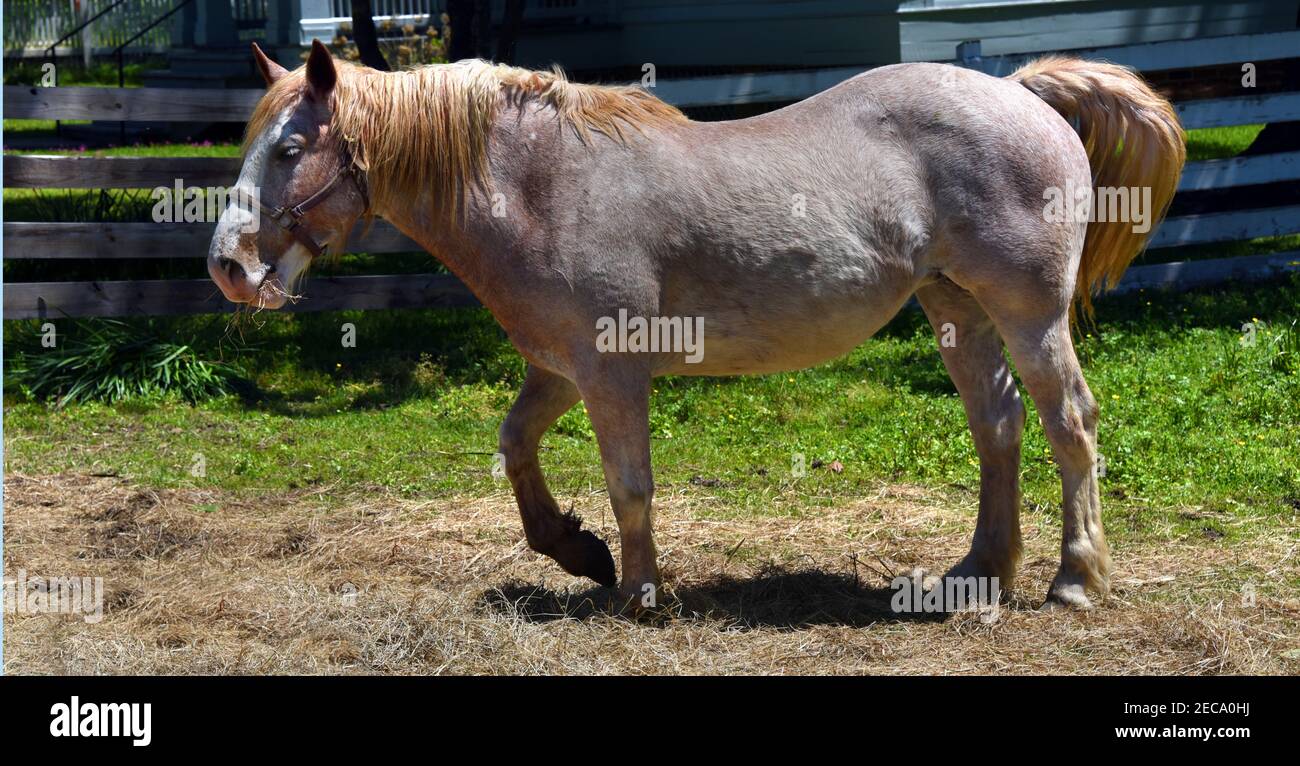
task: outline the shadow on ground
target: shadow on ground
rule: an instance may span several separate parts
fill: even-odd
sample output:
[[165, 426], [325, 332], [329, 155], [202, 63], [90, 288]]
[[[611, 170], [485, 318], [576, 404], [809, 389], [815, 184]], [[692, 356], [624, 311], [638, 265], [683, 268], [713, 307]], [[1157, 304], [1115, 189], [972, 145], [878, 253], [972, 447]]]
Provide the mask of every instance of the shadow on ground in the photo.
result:
[[[683, 620], [719, 620], [740, 628], [793, 630], [823, 625], [861, 627], [883, 622], [904, 623], [943, 622], [953, 615], [948, 613], [896, 612], [890, 606], [897, 592], [893, 588], [864, 586], [852, 574], [827, 572], [816, 569], [791, 570], [772, 568], [748, 578], [719, 577], [703, 583], [667, 589], [667, 602], [637, 615], [639, 620], [653, 625]], [[601, 616], [629, 615], [615, 589], [597, 587], [578, 593], [557, 592], [546, 587], [517, 582], [482, 593], [480, 603], [488, 609], [538, 624], [567, 619], [588, 619]], [[1014, 609], [1023, 606], [1013, 597], [1010, 603]]]

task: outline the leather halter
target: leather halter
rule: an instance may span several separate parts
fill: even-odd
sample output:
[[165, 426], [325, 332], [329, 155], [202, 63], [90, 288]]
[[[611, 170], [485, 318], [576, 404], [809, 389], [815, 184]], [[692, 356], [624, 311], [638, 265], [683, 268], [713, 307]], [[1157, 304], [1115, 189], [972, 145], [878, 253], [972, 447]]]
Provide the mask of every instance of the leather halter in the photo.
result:
[[362, 198], [367, 212], [370, 204], [363, 172], [355, 163], [348, 152], [344, 150], [342, 163], [327, 183], [320, 189], [299, 203], [290, 207], [283, 206], [272, 208], [257, 200], [257, 206], [283, 229], [292, 235], [317, 258], [326, 250], [310, 234], [303, 225], [303, 217], [311, 209], [325, 201], [346, 178], [352, 178]]

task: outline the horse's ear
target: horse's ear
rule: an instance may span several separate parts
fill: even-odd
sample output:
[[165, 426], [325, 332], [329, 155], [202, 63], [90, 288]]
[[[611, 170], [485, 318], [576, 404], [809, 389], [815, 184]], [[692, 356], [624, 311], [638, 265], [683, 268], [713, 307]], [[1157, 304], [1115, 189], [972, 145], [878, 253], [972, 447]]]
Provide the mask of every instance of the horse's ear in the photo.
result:
[[252, 49], [256, 63], [268, 87], [274, 84], [275, 82], [288, 73], [286, 69], [270, 58], [263, 52], [256, 42], [252, 42]]
[[337, 73], [334, 61], [327, 48], [317, 39], [313, 39], [312, 48], [306, 65], [308, 90], [311, 97], [319, 102], [325, 102], [337, 83]]

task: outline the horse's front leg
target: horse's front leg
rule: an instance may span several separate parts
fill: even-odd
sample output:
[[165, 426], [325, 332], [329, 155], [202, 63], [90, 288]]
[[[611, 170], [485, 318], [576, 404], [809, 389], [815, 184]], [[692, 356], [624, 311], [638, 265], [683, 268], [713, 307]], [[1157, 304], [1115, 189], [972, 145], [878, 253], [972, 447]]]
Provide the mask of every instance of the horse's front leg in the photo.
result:
[[655, 606], [659, 584], [651, 516], [653, 485], [649, 436], [649, 412], [650, 376], [648, 372], [632, 364], [621, 364], [612, 360], [590, 374], [579, 378], [578, 385], [597, 438], [611, 503], [620, 531], [622, 554], [621, 594], [643, 606]]
[[500, 450], [520, 511], [529, 548], [555, 559], [567, 573], [577, 576], [586, 576], [609, 588], [616, 584], [614, 563], [607, 545], [592, 533], [580, 529], [580, 522], [574, 515], [562, 515], [546, 484], [538, 459], [539, 441], [552, 424], [579, 400], [579, 393], [571, 381], [530, 364], [523, 387], [500, 431]]

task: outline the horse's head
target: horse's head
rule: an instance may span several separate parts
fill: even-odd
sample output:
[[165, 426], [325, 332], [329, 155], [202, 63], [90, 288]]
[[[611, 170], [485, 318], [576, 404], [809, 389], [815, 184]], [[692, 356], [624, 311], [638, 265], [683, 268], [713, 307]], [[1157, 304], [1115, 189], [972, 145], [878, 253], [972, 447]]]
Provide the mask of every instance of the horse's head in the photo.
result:
[[228, 300], [271, 309], [282, 307], [312, 259], [323, 252], [327, 243], [342, 243], [368, 205], [364, 185], [345, 142], [330, 132], [332, 97], [339, 74], [327, 49], [316, 40], [305, 66], [291, 73], [267, 57], [254, 45], [254, 56], [269, 88], [253, 115], [245, 138], [243, 164], [235, 191], [235, 199], [248, 202], [229, 205], [222, 214], [210, 246], [207, 269]]

